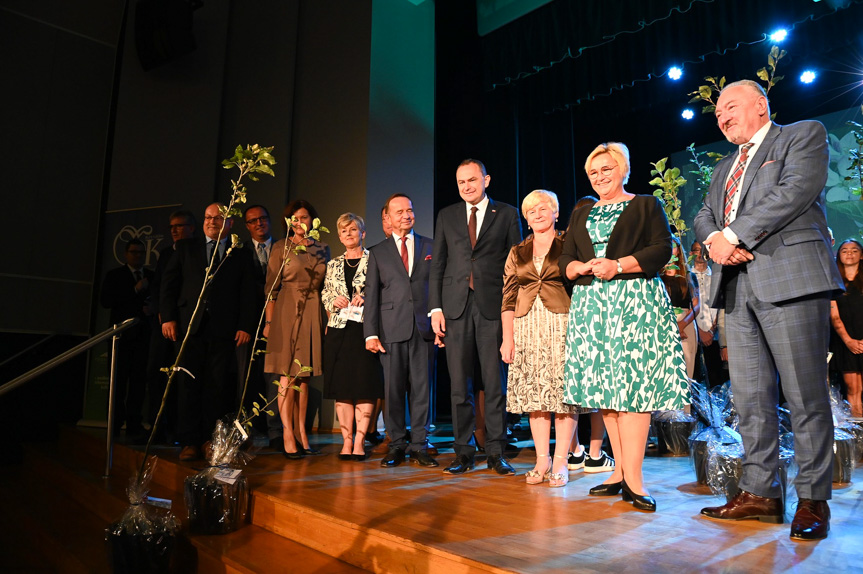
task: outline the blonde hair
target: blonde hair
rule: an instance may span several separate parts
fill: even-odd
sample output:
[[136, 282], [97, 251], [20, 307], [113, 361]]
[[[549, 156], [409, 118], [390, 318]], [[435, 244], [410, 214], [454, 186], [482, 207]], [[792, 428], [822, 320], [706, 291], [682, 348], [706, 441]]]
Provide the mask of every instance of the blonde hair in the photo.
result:
[[590, 170], [590, 165], [594, 158], [602, 154], [607, 153], [611, 155], [620, 168], [623, 178], [622, 184], [627, 184], [630, 173], [630, 156], [628, 148], [625, 144], [617, 142], [609, 142], [598, 145], [589, 155], [586, 160], [584, 168], [586, 173]]
[[524, 199], [521, 206], [522, 214], [526, 219], [526, 213], [544, 201], [548, 202], [555, 214], [559, 213], [559, 202], [555, 193], [547, 190], [538, 189], [529, 193]]
[[353, 213], [348, 212], [341, 215], [338, 217], [336, 224], [339, 230], [347, 226], [351, 223], [355, 223], [361, 235], [365, 232], [365, 224], [362, 217]]

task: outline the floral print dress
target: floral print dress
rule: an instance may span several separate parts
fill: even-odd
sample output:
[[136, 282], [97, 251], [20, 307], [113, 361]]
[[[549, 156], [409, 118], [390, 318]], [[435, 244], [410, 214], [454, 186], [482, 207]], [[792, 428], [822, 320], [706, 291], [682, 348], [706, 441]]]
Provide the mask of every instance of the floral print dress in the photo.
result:
[[[595, 279], [588, 285], [574, 285], [569, 315], [566, 342], [566, 402], [586, 408], [596, 408], [630, 412], [679, 409], [689, 402], [688, 380], [681, 343], [669, 298], [659, 277], [606, 281]], [[614, 225], [628, 201], [592, 207], [586, 223], [597, 257], [603, 257]]]

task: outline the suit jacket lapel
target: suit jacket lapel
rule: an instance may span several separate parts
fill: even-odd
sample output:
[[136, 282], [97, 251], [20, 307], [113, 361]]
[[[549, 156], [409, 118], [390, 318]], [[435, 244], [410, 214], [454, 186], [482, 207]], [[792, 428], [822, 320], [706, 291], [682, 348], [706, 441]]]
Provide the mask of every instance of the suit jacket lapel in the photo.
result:
[[745, 173], [742, 187], [740, 191], [740, 200], [738, 205], [742, 205], [746, 195], [755, 177], [758, 170], [764, 162], [768, 152], [773, 144], [775, 139], [781, 131], [781, 128], [774, 123], [768, 131], [753, 157], [750, 160]]
[[716, 193], [716, 197], [710, 197], [714, 204], [713, 208], [717, 225], [721, 228], [724, 228], [724, 214], [725, 192], [725, 186], [732, 166], [736, 164], [739, 153], [735, 153], [734, 156], [722, 161], [717, 167], [711, 179], [717, 183], [715, 189]]
[[490, 227], [496, 215], [496, 206], [494, 202], [489, 197], [489, 202], [487, 206], [486, 212], [483, 219], [482, 225], [479, 231], [477, 238], [477, 245], [481, 239], [485, 234]]

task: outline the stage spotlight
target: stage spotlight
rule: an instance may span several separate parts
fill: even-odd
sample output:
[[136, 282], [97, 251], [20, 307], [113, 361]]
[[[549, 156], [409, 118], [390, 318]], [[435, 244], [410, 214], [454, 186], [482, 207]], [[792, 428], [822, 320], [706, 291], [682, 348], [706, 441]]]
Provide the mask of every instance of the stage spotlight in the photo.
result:
[[682, 111], [681, 115], [683, 119], [687, 120], [691, 120], [694, 116], [694, 112], [690, 109], [687, 108]]
[[678, 81], [682, 76], [682, 69], [676, 66], [674, 66], [668, 69], [668, 76], [671, 80]]
[[802, 73], [800, 77], [800, 81], [806, 84], [810, 84], [816, 79], [817, 75], [815, 71], [807, 70]]
[[774, 42], [781, 42], [786, 39], [787, 35], [787, 31], [784, 29], [778, 29], [769, 36], [770, 40]]

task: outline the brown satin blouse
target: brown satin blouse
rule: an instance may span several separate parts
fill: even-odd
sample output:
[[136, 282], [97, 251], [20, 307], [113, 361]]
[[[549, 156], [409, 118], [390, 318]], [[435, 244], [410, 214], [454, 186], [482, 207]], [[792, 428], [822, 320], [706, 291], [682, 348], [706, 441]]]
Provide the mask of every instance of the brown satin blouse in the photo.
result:
[[515, 311], [515, 317], [523, 317], [528, 313], [538, 293], [546, 309], [554, 313], [569, 313], [570, 299], [565, 290], [559, 267], [559, 258], [563, 248], [564, 232], [558, 232], [543, 262], [541, 270], [537, 273], [533, 260], [533, 235], [512, 247], [505, 264], [502, 311]]

